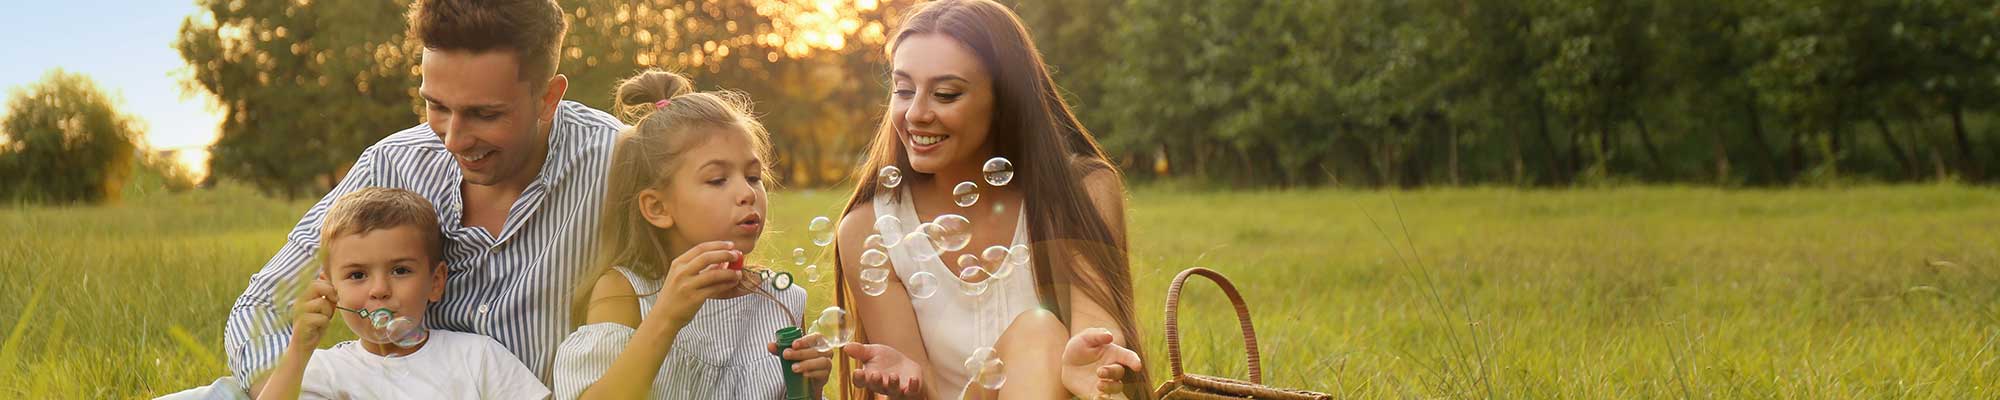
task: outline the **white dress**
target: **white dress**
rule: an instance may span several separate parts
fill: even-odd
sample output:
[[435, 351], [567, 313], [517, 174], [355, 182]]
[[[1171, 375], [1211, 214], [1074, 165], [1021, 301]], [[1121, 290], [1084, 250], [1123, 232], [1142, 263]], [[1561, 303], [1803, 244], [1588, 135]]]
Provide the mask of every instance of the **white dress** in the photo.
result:
[[[725, 299], [707, 299], [694, 317], [678, 333], [651, 386], [650, 399], [784, 399], [783, 369], [780, 358], [767, 352], [767, 344], [774, 342], [777, 329], [791, 326], [806, 304], [806, 292], [801, 286], [794, 287], [771, 293], [789, 309], [789, 313], [764, 297], [752, 294]], [[554, 398], [574, 399], [604, 375], [614, 360], [632, 340], [635, 328], [608, 322], [581, 326], [560, 344], [554, 362]], [[644, 278], [623, 267], [613, 267], [630, 281], [636, 293], [645, 294], [638, 299], [642, 318], [649, 314], [663, 282]]]
[[[977, 296], [968, 296], [959, 289], [964, 282], [938, 257], [918, 259], [918, 250], [933, 248], [929, 243], [899, 243], [888, 252], [895, 275], [905, 283], [918, 271], [934, 274], [940, 284], [934, 296], [924, 299], [910, 298], [931, 368], [924, 385], [931, 398], [959, 398], [974, 371], [966, 369], [965, 362], [979, 348], [992, 346], [1018, 314], [1041, 308], [1036, 291], [1032, 262], [1014, 267], [1004, 278], [988, 279], [987, 291]], [[921, 222], [905, 187], [898, 202], [885, 195], [874, 196], [873, 204], [876, 215], [895, 215], [902, 223], [902, 232], [913, 232]], [[1027, 245], [1029, 241], [1025, 213], [1021, 213], [1011, 245]], [[986, 207], [969, 208], [982, 211]]]

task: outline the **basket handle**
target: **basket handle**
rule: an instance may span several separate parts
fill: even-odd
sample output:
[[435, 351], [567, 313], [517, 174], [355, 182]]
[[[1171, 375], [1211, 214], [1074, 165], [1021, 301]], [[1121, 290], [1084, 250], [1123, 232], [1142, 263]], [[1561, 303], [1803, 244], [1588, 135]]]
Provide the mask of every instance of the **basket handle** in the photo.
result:
[[1216, 283], [1229, 298], [1237, 314], [1246, 348], [1249, 380], [1256, 384], [1262, 384], [1260, 360], [1256, 337], [1247, 304], [1230, 281], [1215, 271], [1200, 267], [1194, 267], [1183, 271], [1176, 276], [1169, 287], [1165, 308], [1165, 336], [1168, 347], [1168, 355], [1173, 375], [1177, 378], [1184, 376], [1179, 338], [1178, 319], [1178, 308], [1180, 293], [1186, 280], [1192, 275], [1200, 275]]

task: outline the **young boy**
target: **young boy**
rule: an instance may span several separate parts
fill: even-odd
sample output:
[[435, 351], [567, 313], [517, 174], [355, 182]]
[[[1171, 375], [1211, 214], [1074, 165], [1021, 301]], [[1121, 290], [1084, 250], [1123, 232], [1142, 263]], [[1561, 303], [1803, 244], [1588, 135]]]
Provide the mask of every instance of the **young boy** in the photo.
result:
[[[323, 264], [317, 278], [303, 291], [294, 306], [295, 317], [290, 343], [256, 398], [266, 399], [323, 398], [540, 399], [549, 396], [549, 390], [508, 350], [488, 336], [446, 331], [426, 331], [422, 324], [429, 304], [442, 300], [448, 270], [442, 262], [442, 245], [435, 211], [427, 200], [412, 192], [387, 188], [363, 188], [338, 198], [322, 222]], [[326, 350], [315, 349], [329, 322], [336, 314], [363, 340], [342, 342]], [[414, 326], [419, 333], [389, 337], [381, 324], [392, 319], [408, 319], [391, 324]], [[377, 321], [362, 315], [387, 310], [390, 315]]]

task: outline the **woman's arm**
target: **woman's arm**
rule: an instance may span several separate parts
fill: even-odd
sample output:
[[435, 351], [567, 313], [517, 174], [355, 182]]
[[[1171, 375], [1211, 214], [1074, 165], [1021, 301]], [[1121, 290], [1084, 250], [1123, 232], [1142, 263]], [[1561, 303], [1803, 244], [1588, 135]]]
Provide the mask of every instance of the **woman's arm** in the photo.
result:
[[[914, 376], [895, 376], [893, 380], [912, 382], [909, 392], [920, 393], [924, 371], [929, 371], [929, 361], [910, 299], [900, 279], [891, 272], [885, 292], [875, 296], [868, 296], [862, 293], [861, 270], [867, 267], [859, 262], [866, 237], [877, 233], [873, 227], [876, 217], [872, 208], [864, 205], [842, 217], [838, 233], [839, 268], [854, 304], [853, 312], [866, 335], [867, 343], [888, 346], [916, 365]], [[890, 388], [900, 388], [903, 382], [886, 382], [893, 379], [881, 379], [883, 385], [870, 385], [867, 379], [859, 379], [858, 384], [878, 393], [892, 394]], [[867, 372], [861, 378], [888, 378]], [[888, 263], [879, 268], [893, 268]]]

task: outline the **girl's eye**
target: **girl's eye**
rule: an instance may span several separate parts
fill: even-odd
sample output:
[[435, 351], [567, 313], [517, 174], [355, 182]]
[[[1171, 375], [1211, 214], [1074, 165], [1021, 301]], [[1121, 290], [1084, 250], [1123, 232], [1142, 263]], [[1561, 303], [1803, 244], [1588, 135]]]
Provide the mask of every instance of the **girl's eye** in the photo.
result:
[[902, 98], [906, 99], [911, 97], [915, 94], [913, 90], [903, 89], [897, 89], [892, 92], [893, 95], [898, 98]]
[[953, 101], [957, 99], [963, 95], [963, 93], [935, 93], [934, 96], [941, 100], [946, 102]]
[[704, 182], [707, 184], [713, 186], [719, 186], [726, 183], [726, 178], [714, 178]]
[[754, 184], [760, 184], [762, 180], [761, 176], [747, 176], [746, 179], [749, 183]]

